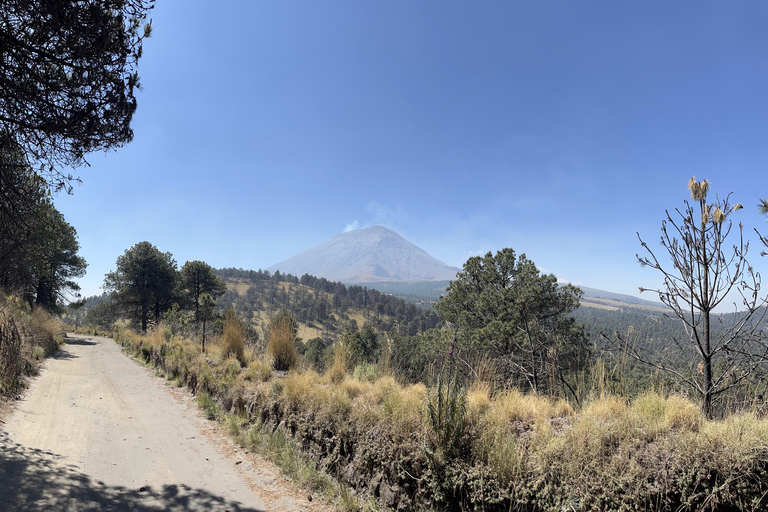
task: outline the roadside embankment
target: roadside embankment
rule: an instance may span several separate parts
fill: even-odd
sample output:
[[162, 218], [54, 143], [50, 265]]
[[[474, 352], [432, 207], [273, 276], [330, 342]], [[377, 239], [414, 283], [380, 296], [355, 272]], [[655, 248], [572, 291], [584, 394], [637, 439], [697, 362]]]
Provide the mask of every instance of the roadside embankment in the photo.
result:
[[265, 433], [278, 433], [293, 440], [296, 446], [322, 469], [346, 483], [361, 497], [392, 509], [506, 510], [768, 510], [768, 422], [749, 412], [717, 421], [703, 420], [696, 405], [682, 397], [648, 393], [631, 402], [611, 396], [596, 397], [576, 412], [564, 401], [510, 391], [493, 393], [480, 381], [460, 390], [448, 380], [438, 390], [419, 385], [403, 386], [390, 376], [370, 382], [332, 374], [320, 375], [310, 370], [291, 370], [287, 374], [272, 372], [267, 361], [253, 360], [246, 366], [214, 345], [203, 355], [194, 343], [157, 336], [149, 338], [122, 331], [115, 335], [118, 342], [172, 379], [190, 388], [210, 409], [210, 418], [225, 410], [232, 433], [242, 443], [254, 442]]
[[14, 396], [26, 386], [26, 378], [38, 374], [40, 362], [56, 352], [64, 337], [64, 324], [41, 308], [31, 309], [17, 297], [0, 294], [0, 398]]

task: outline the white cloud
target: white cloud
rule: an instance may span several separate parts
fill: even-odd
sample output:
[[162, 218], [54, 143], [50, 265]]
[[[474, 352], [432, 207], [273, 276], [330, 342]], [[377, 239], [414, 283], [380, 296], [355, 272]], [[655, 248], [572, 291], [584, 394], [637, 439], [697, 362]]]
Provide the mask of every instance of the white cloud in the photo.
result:
[[366, 206], [366, 210], [372, 215], [372, 219], [368, 222], [367, 222], [365, 227], [369, 227], [375, 225], [383, 225], [387, 227], [394, 228], [397, 220], [405, 220], [409, 217], [402, 207], [398, 206], [395, 208], [381, 204], [371, 199]]
[[381, 204], [371, 199], [366, 206], [367, 213], [365, 221], [360, 222], [356, 219], [352, 222], [346, 225], [344, 229], [345, 233], [353, 230], [364, 229], [376, 225], [382, 225], [391, 229], [396, 229], [397, 220], [404, 221], [408, 219], [407, 213], [399, 206], [395, 208]]

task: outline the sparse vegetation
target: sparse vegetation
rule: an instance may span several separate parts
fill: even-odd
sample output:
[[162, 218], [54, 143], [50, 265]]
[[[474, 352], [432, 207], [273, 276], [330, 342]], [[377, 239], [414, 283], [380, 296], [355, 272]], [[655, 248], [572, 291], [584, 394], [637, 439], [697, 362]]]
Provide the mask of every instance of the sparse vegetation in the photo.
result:
[[[742, 208], [741, 203], [731, 204], [729, 195], [707, 204], [709, 185], [708, 180], [698, 181], [693, 177], [687, 185], [696, 209], [686, 201], [686, 208], [674, 217], [668, 212], [662, 226], [661, 246], [669, 255], [669, 263], [658, 259], [653, 250], [640, 238], [645, 255], [638, 257], [640, 263], [659, 272], [663, 278], [663, 288], [653, 290], [685, 328], [685, 337], [668, 339], [668, 344], [676, 349], [671, 354], [659, 352], [649, 353], [628, 345], [619, 337], [614, 344], [627, 346], [625, 353], [643, 363], [669, 374], [700, 396], [703, 414], [711, 418], [715, 414], [714, 402], [725, 397], [730, 389], [742, 386], [768, 362], [768, 352], [763, 324], [768, 310], [768, 298], [760, 295], [761, 279], [747, 259], [749, 243], [744, 240], [741, 223], [729, 240], [733, 226], [730, 217]], [[716, 318], [714, 312], [730, 297], [738, 297], [740, 307], [734, 316]], [[720, 330], [711, 327], [719, 320]]]
[[469, 375], [463, 386], [448, 373], [443, 386], [429, 390], [424, 384], [402, 385], [389, 375], [373, 380], [356, 378], [342, 360], [325, 374], [295, 366], [284, 377], [272, 372], [255, 351], [245, 369], [234, 357], [228, 357], [222, 340], [213, 341], [205, 355], [195, 342], [158, 336], [144, 337], [122, 330], [116, 338], [134, 354], [149, 346], [151, 362], [170, 379], [185, 383], [197, 394], [207, 416], [223, 421], [237, 441], [270, 457], [296, 480], [336, 501], [346, 498], [349, 510], [373, 499], [379, 506], [404, 509], [569, 510], [721, 509], [762, 510], [768, 487], [765, 447], [768, 443], [768, 421], [751, 412], [708, 421], [695, 403], [679, 395], [648, 391], [632, 401], [606, 393], [597, 380], [581, 407], [575, 409], [563, 399], [523, 393], [514, 389], [499, 392], [483, 370]]
[[[210, 306], [210, 343], [199, 347], [186, 325], [192, 324], [181, 306], [171, 306], [145, 337], [118, 328], [116, 336], [124, 346], [173, 382], [190, 387], [208, 418], [222, 421], [240, 444], [260, 449], [298, 480], [353, 509], [365, 503], [396, 509], [570, 510], [719, 509], [759, 510], [768, 506], [768, 467], [765, 463], [768, 427], [757, 381], [741, 377], [745, 393], [729, 411], [740, 411], [716, 422], [686, 397], [687, 387], [641, 371], [628, 357], [646, 324], [627, 327], [623, 351], [592, 359], [587, 331], [572, 318], [581, 292], [575, 287], [559, 287], [554, 276], [541, 275], [533, 263], [508, 250], [470, 260], [437, 308], [448, 323], [440, 330], [404, 318], [399, 304], [361, 287], [346, 287], [313, 278], [251, 273], [240, 271], [221, 301], [232, 305], [221, 317]], [[301, 342], [299, 321], [280, 304], [304, 304], [298, 312], [328, 335]], [[648, 312], [637, 317], [653, 326], [653, 337], [642, 341], [649, 347], [663, 345], [674, 329]], [[260, 324], [264, 337], [246, 333], [253, 326], [239, 317]], [[200, 294], [198, 313], [211, 295]]]

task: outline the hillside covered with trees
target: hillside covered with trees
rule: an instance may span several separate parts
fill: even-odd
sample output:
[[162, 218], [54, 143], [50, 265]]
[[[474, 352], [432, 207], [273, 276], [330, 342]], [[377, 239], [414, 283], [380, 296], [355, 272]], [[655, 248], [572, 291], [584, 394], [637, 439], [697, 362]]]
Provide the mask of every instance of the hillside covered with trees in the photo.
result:
[[403, 335], [415, 335], [437, 327], [439, 323], [438, 314], [431, 308], [424, 308], [396, 297], [362, 285], [347, 285], [308, 275], [298, 277], [286, 274], [228, 268], [215, 270], [216, 274], [228, 281], [227, 291], [219, 299], [221, 307], [231, 306], [244, 318], [263, 327], [271, 315], [283, 308], [289, 311], [295, 320], [325, 338], [334, 340], [346, 330], [356, 330], [366, 323], [383, 332], [395, 331]]

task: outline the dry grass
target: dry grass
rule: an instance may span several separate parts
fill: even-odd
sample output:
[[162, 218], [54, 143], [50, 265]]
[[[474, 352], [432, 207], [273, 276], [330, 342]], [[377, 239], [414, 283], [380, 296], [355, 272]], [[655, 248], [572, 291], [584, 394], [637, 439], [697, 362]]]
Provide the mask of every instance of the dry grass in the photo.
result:
[[[565, 402], [535, 395], [527, 395], [515, 390], [501, 393], [493, 401], [488, 396], [487, 388], [475, 386], [469, 391], [468, 402], [469, 419], [477, 424], [477, 437], [475, 441], [475, 447], [481, 458], [492, 467], [504, 482], [520, 476], [523, 468], [527, 450], [533, 450], [532, 446], [544, 446], [554, 437], [548, 423], [553, 418], [571, 417], [574, 413], [573, 409]], [[530, 432], [524, 444], [520, 445], [519, 436]]]
[[600, 309], [609, 310], [635, 309], [644, 311], [659, 312], [668, 312], [667, 308], [660, 306], [654, 306], [650, 305], [629, 303], [611, 299], [588, 297], [583, 297], [580, 302], [582, 306]]
[[24, 361], [22, 351], [22, 339], [13, 316], [7, 311], [0, 310], [0, 394], [3, 395], [13, 392], [20, 387], [24, 366]]
[[36, 345], [41, 346], [44, 350], [46, 355], [51, 355], [57, 351], [64, 331], [64, 323], [58, 318], [52, 316], [42, 308], [36, 306], [32, 311], [30, 322], [34, 335]]
[[[644, 497], [651, 493], [666, 499], [684, 492], [692, 493], [712, 491], [719, 503], [730, 503], [728, 495], [717, 486], [749, 476], [751, 482], [757, 482], [768, 441], [768, 421], [746, 413], [719, 421], [707, 421], [700, 415], [698, 406], [683, 397], [650, 392], [631, 401], [607, 394], [584, 405], [578, 413], [562, 400], [522, 393], [516, 390], [494, 393], [491, 381], [478, 375], [467, 391], [465, 455], [461, 462], [491, 469], [490, 475], [503, 486], [535, 486], [537, 482], [553, 482], [546, 492], [551, 496], [561, 492], [578, 500], [588, 509], [616, 508], [624, 500], [641, 510]], [[311, 370], [291, 372], [283, 378], [273, 378], [269, 362], [257, 358], [244, 369], [216, 343], [205, 356], [191, 342], [172, 340], [164, 363], [180, 375], [185, 371], [194, 373], [197, 387], [229, 408], [237, 395], [263, 401], [254, 411], [279, 406], [281, 419], [293, 414], [332, 431], [340, 437], [365, 434], [365, 439], [345, 438], [345, 443], [368, 442], [373, 438], [377, 443], [402, 450], [422, 449], [428, 432], [425, 409], [428, 394], [425, 385], [404, 386], [388, 375], [371, 382], [347, 376], [343, 345], [337, 346], [335, 364], [324, 376]], [[163, 340], [154, 334], [149, 338], [131, 338], [140, 346], [154, 347]], [[689, 508], [696, 509], [706, 497], [696, 501]], [[412, 454], [423, 459], [423, 452]]]
[[385, 420], [389, 425], [391, 430], [396, 436], [405, 437], [414, 432], [423, 433], [425, 429], [424, 422], [424, 404], [427, 398], [427, 388], [422, 384], [415, 384], [404, 388], [398, 388], [386, 396], [382, 408]]
[[263, 360], [253, 360], [243, 372], [243, 378], [248, 381], [255, 382], [265, 382], [269, 380], [272, 373], [270, 363]]
[[46, 357], [56, 353], [63, 338], [64, 323], [39, 307], [28, 309], [27, 305], [17, 297], [0, 295], [0, 394], [5, 395], [14, 393], [26, 385], [25, 377], [38, 374], [39, 363]]
[[242, 366], [247, 366], [247, 361], [245, 355], [245, 343], [242, 325], [234, 309], [228, 308], [225, 313], [225, 317], [224, 322], [222, 338], [224, 354], [233, 356], [239, 361]]
[[302, 411], [313, 415], [319, 419], [340, 416], [348, 417], [352, 406], [352, 400], [344, 387], [332, 385], [326, 382], [313, 369], [300, 373], [291, 373], [283, 382], [283, 399], [289, 408]]
[[301, 323], [298, 327], [297, 336], [306, 342], [308, 340], [312, 339], [316, 337], [324, 337], [327, 333], [327, 330], [315, 327], [311, 327], [305, 324]]
[[246, 293], [251, 286], [251, 284], [241, 279], [234, 278], [230, 278], [226, 280], [227, 285], [227, 289], [236, 293], [237, 295], [242, 296]]
[[646, 438], [652, 439], [671, 430], [697, 432], [703, 420], [699, 408], [689, 401], [677, 395], [672, 395], [666, 398], [655, 392], [649, 392], [635, 399], [629, 411], [631, 419], [634, 419], [637, 428], [641, 430]]
[[343, 341], [339, 340], [334, 345], [334, 364], [328, 369], [327, 374], [328, 378], [335, 384], [340, 384], [345, 378], [349, 363], [349, 348]]
[[468, 391], [467, 402], [467, 420], [470, 425], [475, 425], [479, 424], [480, 419], [487, 414], [491, 406], [490, 390], [488, 384], [478, 383], [474, 383]]
[[268, 338], [268, 350], [273, 360], [274, 369], [281, 371], [290, 370], [297, 362], [299, 357], [295, 346], [295, 335], [293, 331], [292, 320], [288, 314], [283, 315], [276, 315], [270, 323]]
[[703, 440], [708, 445], [715, 449], [719, 449], [723, 463], [736, 468], [743, 467], [745, 461], [765, 453], [768, 442], [768, 420], [759, 418], [752, 413], [744, 413], [730, 416], [723, 420], [703, 422], [698, 438]]
[[373, 382], [361, 382], [354, 379], [347, 379], [338, 386], [343, 388], [352, 400], [352, 412], [349, 420], [365, 428], [371, 429], [375, 428], [379, 429], [384, 428], [393, 436], [397, 438], [404, 438], [416, 433], [423, 433], [423, 413], [424, 405], [427, 395], [426, 387], [422, 384], [403, 387], [391, 377], [385, 376]]

